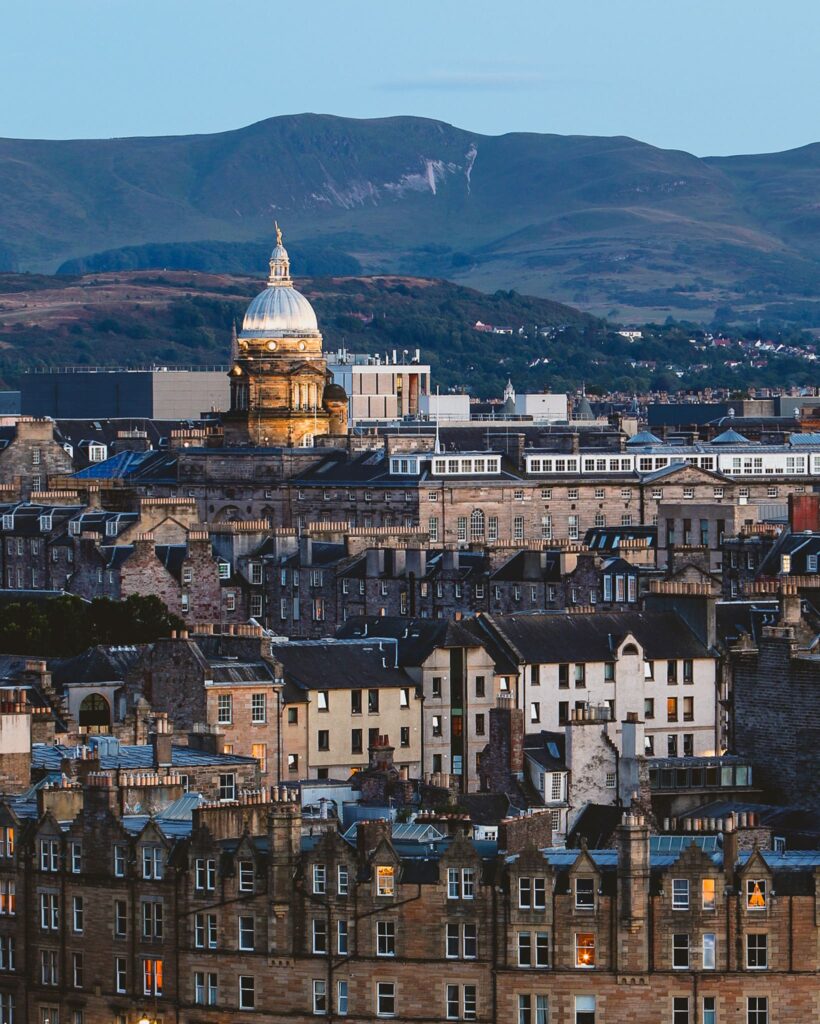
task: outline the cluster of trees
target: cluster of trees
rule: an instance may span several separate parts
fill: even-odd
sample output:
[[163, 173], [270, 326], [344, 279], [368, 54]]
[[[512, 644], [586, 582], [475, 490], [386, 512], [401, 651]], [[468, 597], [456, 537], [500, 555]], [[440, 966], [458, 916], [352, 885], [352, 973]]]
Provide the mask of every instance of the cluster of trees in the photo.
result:
[[170, 612], [157, 596], [131, 596], [122, 601], [99, 598], [88, 602], [78, 597], [67, 595], [44, 601], [25, 601], [5, 605], [0, 620], [0, 649], [7, 653], [65, 657], [76, 655], [94, 645], [133, 645], [149, 643], [184, 627], [184, 623]]

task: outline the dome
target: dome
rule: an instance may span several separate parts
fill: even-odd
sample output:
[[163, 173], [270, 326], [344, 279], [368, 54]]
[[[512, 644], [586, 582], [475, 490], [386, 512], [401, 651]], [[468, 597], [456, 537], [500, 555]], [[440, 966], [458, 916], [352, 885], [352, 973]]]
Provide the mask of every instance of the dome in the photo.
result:
[[278, 285], [271, 285], [253, 299], [245, 314], [242, 329], [242, 335], [277, 336], [284, 332], [292, 334], [309, 334], [319, 331], [316, 314], [308, 300], [299, 292], [291, 286]]
[[282, 233], [276, 223], [277, 242], [271, 253], [269, 267], [268, 287], [253, 299], [245, 314], [242, 330], [242, 336], [275, 337], [285, 334], [295, 335], [314, 334], [318, 332], [316, 315], [309, 301], [294, 288], [290, 276], [289, 256], [282, 242]]

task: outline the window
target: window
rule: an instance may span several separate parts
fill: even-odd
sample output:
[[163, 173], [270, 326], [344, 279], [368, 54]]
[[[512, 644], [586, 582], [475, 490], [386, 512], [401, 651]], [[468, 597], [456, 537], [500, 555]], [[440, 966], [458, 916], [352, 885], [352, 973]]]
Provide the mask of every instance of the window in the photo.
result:
[[689, 879], [672, 879], [672, 906], [674, 910], [688, 910], [690, 904]]
[[524, 516], [515, 516], [513, 519], [513, 532], [512, 537], [513, 541], [524, 541]]
[[467, 985], [461, 986], [448, 983], [446, 987], [446, 1019], [454, 1019], [475, 1020], [477, 1011], [477, 991], [475, 985]]
[[432, 688], [431, 693], [432, 697], [437, 698], [441, 698], [442, 694], [442, 677], [432, 677]]
[[115, 989], [117, 993], [125, 993], [127, 989], [127, 962], [125, 957], [119, 956], [115, 958]]
[[251, 703], [251, 721], [255, 724], [261, 724], [266, 722], [266, 693], [253, 693]]
[[56, 931], [59, 927], [59, 896], [55, 893], [42, 892], [40, 895], [40, 925], [42, 930], [49, 931]]
[[323, 864], [314, 864], [313, 869], [313, 893], [321, 895], [326, 893], [326, 866]]
[[329, 712], [329, 691], [325, 690], [319, 690], [317, 693], [317, 710], [320, 712]]
[[678, 722], [678, 699], [670, 696], [667, 700], [667, 718], [668, 722]]
[[767, 969], [768, 965], [768, 945], [767, 941], [768, 937], [766, 933], [747, 933], [746, 938], [746, 964], [747, 968], [757, 970]]
[[241, 860], [239, 863], [239, 881], [238, 888], [240, 892], [253, 892], [255, 888], [255, 872], [253, 860]]
[[395, 983], [389, 982], [378, 982], [376, 988], [376, 1004], [377, 1016], [382, 1017], [388, 1017], [395, 1016], [396, 1012], [396, 987]]
[[232, 724], [232, 696], [229, 694], [219, 694], [217, 700], [217, 720], [219, 724]]
[[239, 941], [238, 946], [240, 951], [253, 951], [255, 947], [255, 924], [253, 916], [239, 916], [238, 921], [238, 937]]
[[39, 841], [40, 861], [40, 870], [48, 872], [57, 872], [59, 869], [59, 840], [41, 840]]
[[693, 684], [693, 662], [690, 658], [683, 661], [683, 680], [685, 684]]
[[326, 954], [328, 951], [328, 944], [327, 923], [325, 919], [313, 919], [312, 926], [312, 952], [315, 954]]
[[531, 716], [531, 723], [540, 723], [540, 702], [531, 702], [531, 708], [530, 706]]
[[385, 897], [394, 895], [395, 887], [395, 874], [393, 865], [380, 865], [376, 867], [377, 895]]
[[141, 904], [142, 928], [142, 938], [148, 940], [154, 940], [161, 939], [163, 935], [163, 905], [161, 901], [149, 900], [143, 900]]
[[435, 737], [440, 737], [443, 735], [442, 716], [438, 715], [434, 715], [432, 718], [432, 735]]
[[72, 984], [75, 989], [79, 989], [83, 988], [83, 954], [75, 951], [72, 955]]
[[81, 934], [84, 929], [84, 902], [82, 896], [74, 896], [72, 899], [72, 929], [76, 934]]
[[595, 996], [584, 995], [575, 997], [575, 1024], [595, 1024], [595, 1019], [596, 1001]]
[[768, 997], [747, 997], [747, 1024], [768, 1024], [769, 1020], [768, 1007]]
[[574, 667], [574, 678], [575, 688], [586, 688], [585, 663], [577, 663]]
[[343, 1016], [348, 1014], [348, 982], [345, 980], [339, 980], [337, 983], [337, 1000], [336, 1009], [337, 1015]]
[[377, 714], [379, 711], [379, 691], [376, 689], [368, 689], [368, 714]]
[[[68, 866], [71, 873], [78, 874], [82, 872], [82, 843], [75, 841], [69, 843], [68, 858]], [[12, 833], [12, 853], [13, 851], [13, 829], [9, 829]], [[0, 848], [2, 848], [2, 839], [0, 836]]]
[[328, 1011], [327, 990], [326, 981], [321, 979], [314, 979], [312, 983], [313, 1014], [318, 1015], [326, 1014]]
[[702, 965], [704, 970], [714, 970], [716, 967], [716, 937], [715, 933], [704, 933], [702, 941]]
[[347, 955], [349, 951], [348, 946], [348, 941], [349, 933], [347, 920], [341, 919], [337, 921], [337, 953], [340, 955]]
[[239, 1009], [255, 1009], [255, 980], [253, 976], [239, 976]]
[[143, 994], [162, 996], [163, 972], [163, 961], [160, 959], [143, 959]]
[[219, 773], [219, 800], [236, 800], [236, 778], [235, 773]]
[[339, 865], [337, 872], [337, 889], [338, 895], [347, 895], [349, 890], [349, 874], [347, 865]]
[[0, 971], [15, 971], [15, 938], [12, 936], [0, 936]]
[[575, 966], [579, 968], [593, 968], [595, 965], [595, 937], [593, 933], [576, 933], [575, 938]]
[[381, 957], [390, 956], [395, 956], [395, 923], [391, 921], [378, 921], [376, 930], [377, 932], [376, 955]]
[[532, 967], [532, 945], [531, 934], [528, 932], [518, 932], [518, 965], [524, 967]]
[[654, 710], [654, 698], [644, 698], [644, 719], [649, 720], [654, 719], [655, 715]]
[[410, 746], [410, 726], [402, 726], [400, 729], [400, 747], [405, 748]]
[[672, 951], [672, 964], [674, 969], [688, 969], [690, 965], [690, 942], [688, 933], [678, 933], [673, 934]]
[[575, 881], [575, 908], [586, 910], [594, 909], [594, 879], [578, 878]]
[[215, 888], [216, 874], [216, 862], [212, 859], [197, 858], [195, 862], [195, 888], [199, 891], [211, 891]]
[[672, 1018], [673, 1024], [690, 1024], [689, 1003], [689, 997], [673, 997], [673, 1013]]
[[746, 903], [747, 909], [754, 911], [766, 909], [767, 903], [767, 882], [763, 879], [746, 879]]
[[351, 752], [355, 754], [361, 754], [363, 751], [363, 733], [362, 729], [353, 729], [351, 732]]
[[694, 697], [683, 697], [683, 722], [690, 722], [694, 721]]
[[702, 908], [705, 910], [714, 910], [716, 905], [715, 900], [716, 884], [714, 879], [706, 878], [702, 880]]
[[329, 730], [318, 730], [318, 739], [317, 743], [319, 751], [329, 751], [330, 747], [329, 736]]
[[299, 755], [295, 753], [290, 753], [287, 755], [288, 767], [288, 772], [298, 772], [299, 768]]
[[702, 1024], [717, 1024], [716, 1009], [716, 997], [712, 996], [705, 996], [703, 999], [703, 1005]]

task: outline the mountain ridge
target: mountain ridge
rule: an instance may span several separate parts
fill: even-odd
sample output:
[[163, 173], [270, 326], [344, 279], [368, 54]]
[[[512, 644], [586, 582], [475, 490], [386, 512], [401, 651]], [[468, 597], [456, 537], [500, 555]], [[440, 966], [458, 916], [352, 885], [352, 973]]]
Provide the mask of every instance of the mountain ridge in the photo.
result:
[[120, 265], [116, 252], [147, 247], [144, 259], [182, 259], [184, 253], [160, 248], [193, 244], [215, 247], [257, 243], [270, 238], [274, 216], [284, 223], [287, 238], [309, 253], [315, 247], [355, 259], [366, 273], [402, 273], [440, 276], [486, 291], [507, 288], [551, 298], [626, 321], [673, 316], [710, 321], [718, 308], [732, 308], [739, 317], [767, 317], [769, 305], [799, 308], [820, 289], [820, 142], [777, 153], [700, 158], [681, 150], [663, 150], [627, 136], [566, 135], [513, 132], [491, 137], [432, 119], [403, 116], [357, 120], [318, 113], [274, 117], [222, 133], [87, 140], [0, 140], [0, 268], [47, 272], [95, 257], [95, 270]]

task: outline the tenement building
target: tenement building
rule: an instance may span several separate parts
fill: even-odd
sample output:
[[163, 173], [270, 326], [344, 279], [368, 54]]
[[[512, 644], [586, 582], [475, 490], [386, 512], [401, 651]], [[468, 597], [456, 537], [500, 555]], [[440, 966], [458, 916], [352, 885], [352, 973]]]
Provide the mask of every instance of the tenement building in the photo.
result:
[[322, 1019], [516, 1022], [520, 1024], [659, 1024], [772, 1024], [815, 1021], [818, 1016], [818, 855], [741, 850], [731, 822], [721, 834], [651, 837], [642, 817], [627, 812], [612, 848], [567, 850], [543, 845], [549, 812], [503, 820], [496, 840], [477, 841], [425, 827], [407, 832], [384, 821], [362, 820], [343, 836], [332, 818], [308, 829], [297, 800], [281, 794], [204, 805], [189, 793], [152, 816], [123, 812], [109, 773], [96, 771], [77, 788], [45, 790], [38, 800], [9, 799], [0, 808], [0, 1003], [5, 1024], [165, 1021], [307, 1022]]

